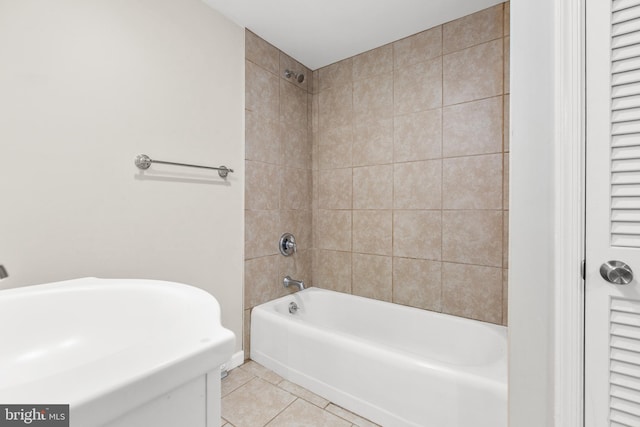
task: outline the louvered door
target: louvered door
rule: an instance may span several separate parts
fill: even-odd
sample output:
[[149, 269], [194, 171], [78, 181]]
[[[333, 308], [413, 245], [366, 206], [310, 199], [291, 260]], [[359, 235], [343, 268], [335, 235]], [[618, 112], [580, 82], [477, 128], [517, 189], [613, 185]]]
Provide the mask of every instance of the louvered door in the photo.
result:
[[640, 286], [637, 277], [627, 284], [612, 284], [603, 277], [600, 270], [603, 263], [614, 260], [624, 262], [640, 279], [640, 0], [586, 0], [586, 33], [586, 186], [587, 190], [586, 221], [585, 346], [585, 426], [590, 427], [640, 427]]

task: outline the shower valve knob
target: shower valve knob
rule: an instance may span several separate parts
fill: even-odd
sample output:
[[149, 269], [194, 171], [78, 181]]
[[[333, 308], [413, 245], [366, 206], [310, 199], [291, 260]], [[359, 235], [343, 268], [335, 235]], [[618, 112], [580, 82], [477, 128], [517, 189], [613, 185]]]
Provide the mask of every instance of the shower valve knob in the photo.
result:
[[279, 249], [281, 254], [285, 256], [289, 256], [296, 252], [296, 246], [295, 237], [290, 233], [284, 233], [281, 237], [279, 241]]

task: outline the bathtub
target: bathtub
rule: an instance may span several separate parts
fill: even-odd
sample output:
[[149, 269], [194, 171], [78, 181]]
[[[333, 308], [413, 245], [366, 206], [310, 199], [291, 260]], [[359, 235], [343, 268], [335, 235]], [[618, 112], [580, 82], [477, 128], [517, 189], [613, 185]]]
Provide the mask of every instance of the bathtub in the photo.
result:
[[165, 426], [218, 427], [220, 422], [220, 366], [230, 358], [235, 340], [234, 334], [220, 325], [220, 308], [214, 297], [200, 289], [178, 283], [144, 280], [113, 280], [85, 278], [0, 291], [0, 404], [41, 405], [68, 404], [70, 427], [106, 426], [113, 427]]
[[[251, 358], [290, 381], [296, 383], [341, 406], [384, 426], [447, 427], [507, 427], [507, 368], [505, 327], [316, 288], [310, 288], [255, 307], [251, 315]], [[293, 302], [299, 307], [292, 315], [288, 309]]]

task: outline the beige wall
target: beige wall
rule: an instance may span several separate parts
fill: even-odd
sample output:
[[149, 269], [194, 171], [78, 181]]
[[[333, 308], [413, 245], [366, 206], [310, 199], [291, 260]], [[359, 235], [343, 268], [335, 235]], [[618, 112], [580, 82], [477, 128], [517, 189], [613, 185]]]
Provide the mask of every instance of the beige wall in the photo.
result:
[[496, 6], [318, 70], [314, 83], [313, 137], [314, 147], [314, 238], [315, 256], [313, 282], [317, 286], [436, 311], [497, 323], [506, 323], [506, 291], [508, 200], [508, 141], [504, 137], [509, 98], [509, 84], [505, 70], [508, 65], [509, 27], [504, 4]]
[[[290, 292], [282, 286], [283, 277], [289, 275], [310, 284], [312, 274], [311, 265], [312, 186], [310, 126], [311, 96], [308, 90], [312, 85], [312, 73], [307, 68], [247, 30], [245, 34], [246, 62], [246, 101], [245, 110], [246, 130], [245, 255], [245, 357], [249, 357], [249, 346], [250, 308]], [[298, 252], [290, 257], [283, 257], [278, 250], [278, 240], [284, 232], [292, 232], [297, 239]], [[305, 80], [300, 84], [283, 76], [286, 68], [305, 73]]]
[[[312, 80], [294, 92], [295, 85], [282, 77], [283, 63], [292, 59], [247, 31], [246, 169], [247, 175], [245, 273], [245, 341], [248, 336], [250, 308], [286, 293], [280, 285], [286, 273], [319, 287], [506, 325], [509, 142], [507, 136], [509, 93], [508, 71], [509, 45], [509, 3], [504, 3], [314, 71]], [[295, 232], [302, 251], [288, 260], [277, 253], [277, 239], [285, 231]], [[285, 114], [294, 105], [309, 116]], [[313, 174], [313, 191], [307, 189], [309, 168]], [[303, 106], [305, 88], [310, 105]], [[296, 217], [295, 224], [282, 218]], [[296, 145], [289, 135], [297, 133]], [[291, 207], [287, 201], [301, 199]]]
[[[242, 313], [244, 154], [243, 100], [244, 92], [244, 31], [198, 0], [76, 1], [0, 0], [0, 192], [0, 263], [6, 266], [11, 276], [0, 284], [4, 288], [89, 276], [160, 279], [187, 283], [207, 290], [220, 301], [223, 323], [238, 336], [237, 351], [241, 349]], [[139, 152], [158, 159], [216, 165], [224, 164], [236, 170], [225, 183], [217, 174], [159, 165], [142, 174], [132, 163]]]

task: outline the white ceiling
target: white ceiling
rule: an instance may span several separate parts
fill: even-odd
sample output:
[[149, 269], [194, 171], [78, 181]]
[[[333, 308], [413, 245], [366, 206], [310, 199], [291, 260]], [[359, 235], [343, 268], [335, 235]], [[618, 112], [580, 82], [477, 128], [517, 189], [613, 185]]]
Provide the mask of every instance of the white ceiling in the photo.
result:
[[452, 20], [497, 4], [503, 0], [299, 0], [203, 0], [208, 4], [239, 25], [247, 28], [313, 70]]

